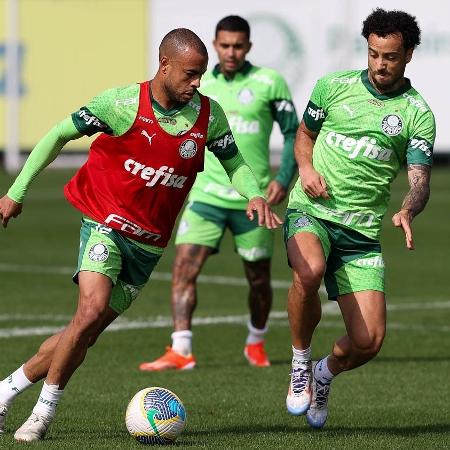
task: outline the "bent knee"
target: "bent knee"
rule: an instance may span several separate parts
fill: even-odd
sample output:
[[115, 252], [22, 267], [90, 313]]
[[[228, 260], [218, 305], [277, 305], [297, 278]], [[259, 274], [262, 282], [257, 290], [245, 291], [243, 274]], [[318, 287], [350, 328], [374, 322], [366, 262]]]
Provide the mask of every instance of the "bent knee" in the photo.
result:
[[201, 263], [186, 257], [176, 258], [176, 260], [173, 267], [172, 280], [174, 284], [181, 285], [185, 285], [194, 284], [200, 272], [201, 268]]
[[256, 279], [249, 283], [250, 289], [252, 292], [259, 293], [271, 292], [272, 290], [270, 280], [260, 279], [261, 280]]
[[92, 347], [96, 342], [99, 336], [99, 334], [95, 334], [95, 335], [90, 336], [88, 342], [88, 347]]
[[105, 309], [102, 305], [92, 304], [88, 304], [78, 308], [76, 313], [72, 321], [75, 328], [81, 331], [92, 329], [101, 321], [105, 313]]
[[292, 288], [297, 291], [305, 293], [309, 295], [317, 292], [320, 286], [325, 272], [325, 268], [320, 265], [314, 266], [310, 265], [310, 266], [299, 269], [293, 271], [293, 277]]
[[254, 273], [247, 276], [249, 284], [252, 289], [260, 290], [265, 289], [270, 289], [271, 284], [270, 281], [270, 274], [269, 276], [265, 274], [261, 273], [256, 274]]
[[372, 359], [378, 354], [381, 349], [385, 334], [383, 330], [370, 336], [360, 337], [352, 340], [354, 347], [360, 354], [365, 356], [368, 359]]

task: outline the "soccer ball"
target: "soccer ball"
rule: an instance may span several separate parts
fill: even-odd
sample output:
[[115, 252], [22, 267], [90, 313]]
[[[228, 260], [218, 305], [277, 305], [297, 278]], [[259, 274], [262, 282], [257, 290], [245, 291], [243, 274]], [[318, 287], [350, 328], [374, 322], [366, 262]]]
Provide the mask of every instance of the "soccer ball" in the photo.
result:
[[139, 442], [145, 444], [172, 444], [185, 428], [186, 418], [186, 414], [185, 409], [181, 401], [174, 393], [167, 389], [159, 387], [150, 387], [141, 390], [133, 397], [127, 407], [125, 420], [128, 431]]

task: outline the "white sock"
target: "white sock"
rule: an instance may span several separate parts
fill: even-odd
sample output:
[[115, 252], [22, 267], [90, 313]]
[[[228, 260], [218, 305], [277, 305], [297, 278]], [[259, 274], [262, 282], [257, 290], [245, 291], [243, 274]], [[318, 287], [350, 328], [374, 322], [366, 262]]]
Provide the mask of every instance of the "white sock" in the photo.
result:
[[44, 382], [39, 398], [33, 410], [34, 413], [45, 416], [49, 418], [53, 418], [55, 416], [58, 403], [64, 392], [64, 390], [59, 390], [57, 385], [50, 385]]
[[34, 384], [28, 379], [24, 373], [23, 365], [2, 381], [0, 383], [0, 402], [8, 406], [13, 402], [14, 398], [29, 387]]
[[297, 349], [293, 346], [292, 347], [293, 354], [292, 363], [294, 365], [304, 365], [310, 362], [311, 358], [311, 347], [307, 347], [309, 348], [303, 350]]
[[184, 356], [189, 356], [192, 352], [192, 340], [193, 334], [191, 330], [184, 330], [180, 331], [176, 331], [171, 334], [172, 342], [172, 349], [176, 352]]
[[332, 374], [328, 367], [328, 360], [329, 356], [328, 356], [318, 361], [315, 367], [314, 374], [314, 378], [319, 381], [326, 384], [330, 384], [332, 380], [335, 376], [336, 375]]
[[252, 324], [250, 320], [247, 323], [247, 325], [249, 333], [246, 340], [246, 344], [255, 344], [264, 341], [264, 336], [268, 330], [268, 326], [262, 329], [255, 328]]

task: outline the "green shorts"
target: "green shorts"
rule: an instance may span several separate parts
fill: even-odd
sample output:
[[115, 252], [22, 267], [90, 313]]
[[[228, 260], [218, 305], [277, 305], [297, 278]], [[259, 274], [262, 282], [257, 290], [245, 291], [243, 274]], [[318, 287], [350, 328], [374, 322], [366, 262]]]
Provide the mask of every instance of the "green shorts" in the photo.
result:
[[372, 290], [384, 292], [384, 262], [379, 241], [368, 238], [360, 233], [332, 222], [316, 218], [296, 209], [287, 209], [284, 226], [285, 243], [297, 233], [308, 232], [315, 234], [321, 242], [327, 264], [324, 280], [329, 299], [335, 300], [340, 295], [366, 290]]
[[250, 221], [246, 215], [246, 210], [227, 209], [199, 202], [191, 202], [186, 207], [181, 218], [177, 232], [175, 244], [193, 244], [205, 246], [212, 248], [214, 254], [219, 251], [220, 243], [227, 226], [233, 235], [236, 252], [246, 261], [255, 261], [272, 258], [274, 238], [273, 231], [258, 225], [257, 220]]
[[161, 255], [146, 250], [109, 227], [83, 219], [80, 234], [80, 246], [77, 269], [73, 277], [74, 281], [78, 284], [78, 272], [83, 271], [97, 272], [105, 275], [111, 279], [113, 287], [109, 306], [119, 314], [123, 313], [137, 296], [148, 280]]

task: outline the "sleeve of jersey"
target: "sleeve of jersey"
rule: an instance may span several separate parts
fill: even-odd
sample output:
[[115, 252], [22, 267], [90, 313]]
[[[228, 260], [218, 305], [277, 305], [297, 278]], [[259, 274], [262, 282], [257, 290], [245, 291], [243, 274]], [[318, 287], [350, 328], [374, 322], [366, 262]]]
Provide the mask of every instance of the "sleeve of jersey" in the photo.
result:
[[279, 125], [284, 138], [284, 143], [279, 170], [275, 178], [286, 190], [288, 188], [294, 176], [297, 172], [297, 166], [294, 155], [294, 145], [296, 133], [298, 126], [298, 119], [295, 107], [292, 101], [292, 97], [288, 87], [284, 79], [280, 76], [275, 78], [271, 98], [271, 106], [274, 119]]
[[407, 164], [422, 164], [431, 166], [433, 161], [433, 149], [436, 133], [435, 120], [431, 111], [427, 111], [427, 113], [422, 115], [417, 122], [414, 128], [414, 130], [407, 144], [406, 155]]
[[54, 127], [39, 141], [30, 154], [25, 164], [13, 184], [8, 191], [7, 196], [18, 203], [22, 203], [28, 189], [30, 185], [37, 175], [56, 158], [65, 144], [71, 140], [80, 138], [82, 135], [74, 125], [70, 117], [59, 123]]
[[235, 156], [229, 159], [220, 160], [220, 161], [226, 172], [235, 190], [241, 195], [249, 200], [255, 197], [261, 197], [265, 198], [263, 193], [259, 187], [254, 174], [244, 160], [240, 152], [238, 152]]
[[226, 116], [222, 108], [216, 101], [210, 99], [210, 116], [208, 130], [207, 140], [206, 144], [209, 151], [213, 152], [216, 157], [220, 160], [226, 160], [234, 157], [238, 152], [238, 150]]
[[303, 115], [303, 119], [307, 128], [314, 132], [319, 132], [326, 117], [326, 102], [328, 91], [328, 81], [326, 77], [318, 80], [314, 88], [309, 101]]
[[99, 95], [93, 98], [87, 105], [82, 107], [76, 112], [72, 113], [72, 119], [76, 127], [80, 133], [87, 136], [91, 136], [96, 133], [103, 132], [111, 135], [118, 134], [114, 132], [115, 130], [115, 117], [113, 113], [116, 99], [117, 99], [117, 89], [108, 89]]

